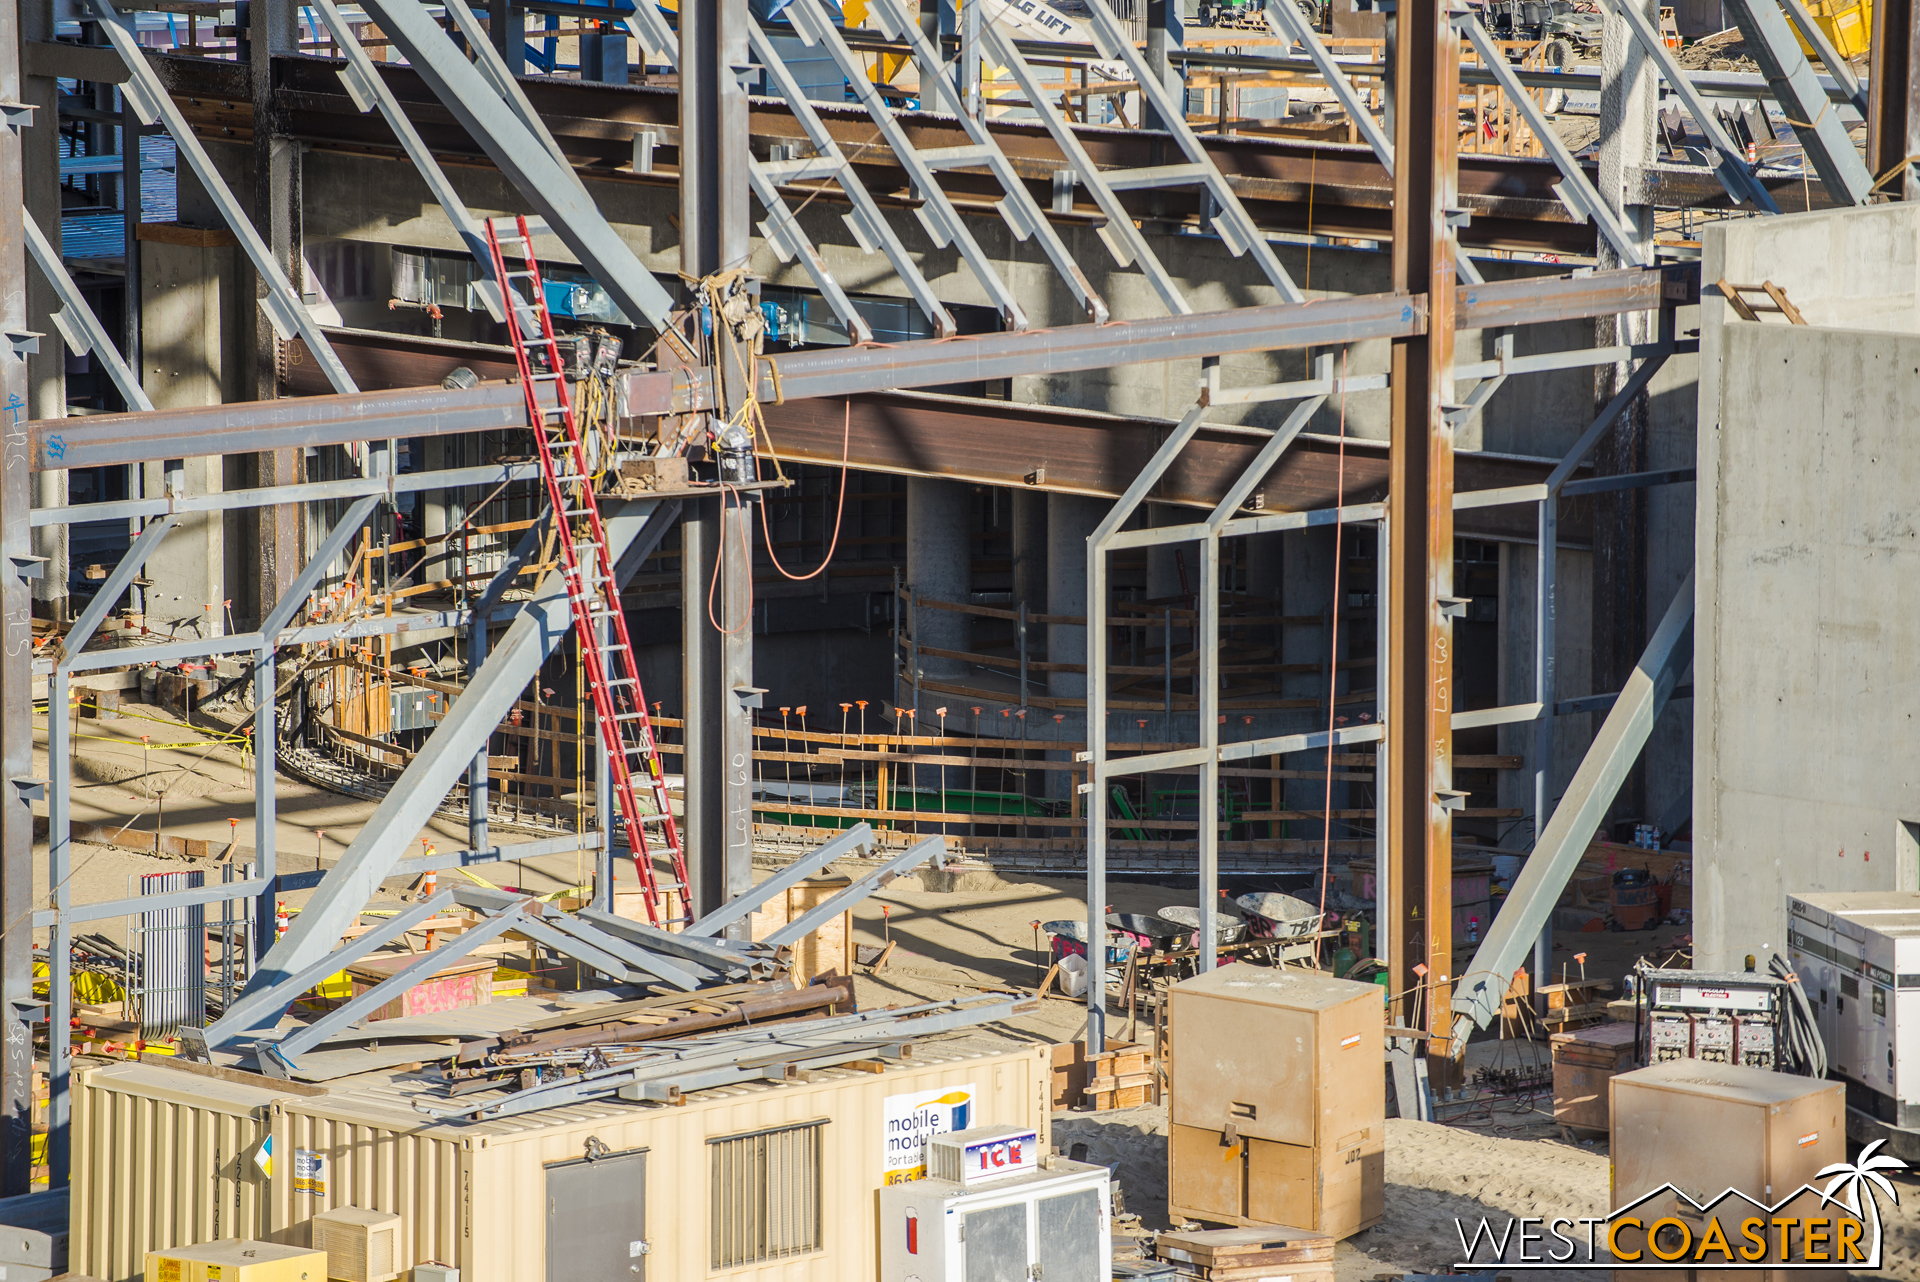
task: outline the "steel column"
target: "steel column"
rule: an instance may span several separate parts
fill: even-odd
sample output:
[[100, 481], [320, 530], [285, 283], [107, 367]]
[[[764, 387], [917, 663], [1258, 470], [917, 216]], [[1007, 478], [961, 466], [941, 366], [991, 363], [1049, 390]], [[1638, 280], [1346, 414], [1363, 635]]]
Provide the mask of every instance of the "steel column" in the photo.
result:
[[[32, 1038], [24, 1017], [33, 1000], [32, 935], [23, 925], [33, 906], [33, 816], [22, 786], [33, 768], [31, 569], [34, 565], [30, 517], [32, 498], [26, 427], [30, 390], [27, 356], [38, 344], [28, 333], [22, 130], [30, 124], [26, 113], [11, 110], [25, 98], [20, 62], [22, 4], [0, 4], [0, 137], [0, 188], [11, 194], [0, 200], [0, 412], [6, 419], [0, 445], [0, 640], [0, 802], [0, 916], [22, 925], [0, 932], [0, 1128], [0, 1196], [29, 1193], [33, 1071]], [[40, 120], [37, 127], [54, 130], [56, 121]]]
[[1388, 509], [1395, 534], [1390, 551], [1390, 644], [1385, 666], [1397, 698], [1387, 729], [1389, 788], [1378, 820], [1388, 831], [1392, 875], [1384, 925], [1392, 992], [1408, 994], [1396, 1003], [1400, 1023], [1421, 1018], [1443, 1049], [1450, 1025], [1444, 1016], [1451, 974], [1452, 627], [1447, 605], [1453, 594], [1453, 428], [1446, 409], [1452, 400], [1454, 261], [1448, 218], [1454, 202], [1458, 60], [1445, 0], [1401, 0], [1394, 54], [1396, 169], [1392, 266], [1395, 291], [1428, 293], [1431, 310], [1426, 333], [1394, 340], [1391, 357], [1392, 415]]
[[1873, 28], [1870, 47], [1867, 164], [1878, 188], [1897, 198], [1912, 199], [1920, 196], [1920, 171], [1907, 159], [1919, 150], [1913, 143], [1920, 135], [1920, 99], [1915, 96], [1914, 49], [1920, 41], [1920, 8], [1911, 0], [1879, 0], [1873, 7]]
[[[686, 823], [683, 834], [691, 879], [689, 909], [695, 917], [710, 912], [752, 884], [751, 724], [748, 703], [752, 686], [751, 552], [751, 497], [736, 494], [691, 505], [682, 526], [682, 553], [686, 750], [683, 760]], [[749, 128], [746, 95], [738, 74], [750, 65], [747, 0], [714, 0], [682, 8], [680, 15], [681, 267], [683, 277], [697, 282], [746, 265], [750, 254]], [[722, 360], [713, 372], [721, 404], [730, 412], [748, 399], [749, 383], [738, 361]], [[745, 922], [731, 925], [728, 935], [744, 937]]]
[[[1147, 0], [1145, 55], [1146, 66], [1164, 88], [1166, 96], [1177, 100], [1184, 110], [1185, 98], [1184, 69], [1173, 65], [1172, 56], [1184, 50], [1183, 0]], [[1146, 95], [1141, 95], [1141, 127], [1147, 129], [1165, 129], [1166, 125]]]

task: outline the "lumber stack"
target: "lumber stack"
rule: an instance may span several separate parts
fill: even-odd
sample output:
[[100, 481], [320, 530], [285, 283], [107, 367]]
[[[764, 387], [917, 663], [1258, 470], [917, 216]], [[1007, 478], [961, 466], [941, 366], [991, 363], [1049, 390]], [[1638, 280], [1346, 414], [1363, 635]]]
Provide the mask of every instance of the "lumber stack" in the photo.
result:
[[1207, 1282], [1252, 1282], [1284, 1274], [1294, 1282], [1334, 1282], [1334, 1238], [1288, 1226], [1253, 1226], [1220, 1230], [1161, 1233], [1154, 1244], [1157, 1257], [1180, 1268], [1184, 1276]]

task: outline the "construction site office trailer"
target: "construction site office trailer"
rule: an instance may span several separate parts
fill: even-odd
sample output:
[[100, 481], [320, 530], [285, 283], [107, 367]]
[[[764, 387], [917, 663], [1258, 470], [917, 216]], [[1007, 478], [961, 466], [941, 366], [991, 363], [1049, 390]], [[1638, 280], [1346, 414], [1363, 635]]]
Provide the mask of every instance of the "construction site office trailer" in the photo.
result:
[[252, 1238], [308, 1247], [313, 1215], [346, 1206], [400, 1215], [400, 1261], [455, 1266], [463, 1282], [524, 1282], [550, 1277], [660, 1282], [743, 1276], [758, 1282], [845, 1282], [877, 1278], [877, 1192], [886, 1182], [915, 1177], [918, 1143], [927, 1134], [995, 1123], [1030, 1127], [1049, 1146], [1049, 1047], [973, 1038], [918, 1043], [910, 1060], [879, 1073], [840, 1069], [816, 1070], [808, 1081], [733, 1086], [690, 1093], [679, 1106], [601, 1101], [491, 1121], [447, 1123], [415, 1112], [414, 1099], [442, 1097], [436, 1081], [390, 1070], [333, 1082], [326, 1094], [300, 1094], [268, 1084], [213, 1079], [149, 1060], [90, 1067], [75, 1073], [71, 1268], [110, 1282], [141, 1277], [145, 1252], [219, 1239]]

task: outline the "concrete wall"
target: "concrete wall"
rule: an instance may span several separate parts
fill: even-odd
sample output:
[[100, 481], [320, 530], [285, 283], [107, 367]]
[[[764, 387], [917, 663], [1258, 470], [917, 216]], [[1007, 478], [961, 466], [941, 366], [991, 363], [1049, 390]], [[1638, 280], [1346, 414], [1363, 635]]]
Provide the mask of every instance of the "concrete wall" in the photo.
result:
[[1920, 326], [1915, 275], [1920, 209], [1880, 206], [1862, 210], [1725, 224], [1708, 235], [1705, 279], [1775, 280], [1803, 312], [1833, 328], [1736, 321], [1716, 299], [1704, 307], [1700, 472], [1698, 616], [1695, 643], [1696, 913], [1699, 966], [1721, 968], [1784, 946], [1784, 896], [1799, 891], [1916, 888], [1920, 871], [1908, 823], [1920, 822], [1920, 780], [1910, 768], [1920, 701], [1920, 581], [1920, 522], [1913, 517], [1920, 455], [1910, 424], [1920, 417]]

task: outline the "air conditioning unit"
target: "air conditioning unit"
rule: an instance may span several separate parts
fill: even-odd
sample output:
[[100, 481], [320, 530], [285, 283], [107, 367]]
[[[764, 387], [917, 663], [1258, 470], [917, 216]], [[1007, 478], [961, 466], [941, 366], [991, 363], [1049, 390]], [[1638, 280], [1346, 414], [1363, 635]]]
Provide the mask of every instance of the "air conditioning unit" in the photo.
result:
[[300, 1248], [260, 1241], [230, 1239], [145, 1253], [144, 1275], [148, 1282], [323, 1282], [327, 1275], [327, 1258], [321, 1250]]
[[[881, 1188], [882, 1282], [964, 1282], [979, 1278], [1067, 1278], [1104, 1276], [1111, 1255], [1108, 1168], [1037, 1154], [1030, 1138], [1022, 1146], [1023, 1172], [981, 1178], [972, 1183], [934, 1177]], [[1011, 1146], [1034, 1131], [995, 1126], [947, 1135], [929, 1143], [929, 1168], [977, 1165], [984, 1152], [990, 1164], [996, 1144], [1005, 1163]], [[942, 1140], [948, 1152], [943, 1158], [933, 1147]]]
[[1902, 1129], [1920, 1128], [1920, 977], [1920, 892], [1818, 892], [1788, 897], [1788, 956], [1816, 1012], [1831, 1074], [1847, 1079], [1847, 1105], [1882, 1123]]
[[314, 1248], [327, 1253], [327, 1277], [343, 1282], [393, 1282], [401, 1273], [399, 1241], [401, 1218], [398, 1214], [342, 1207], [316, 1215], [312, 1221], [312, 1240]]

